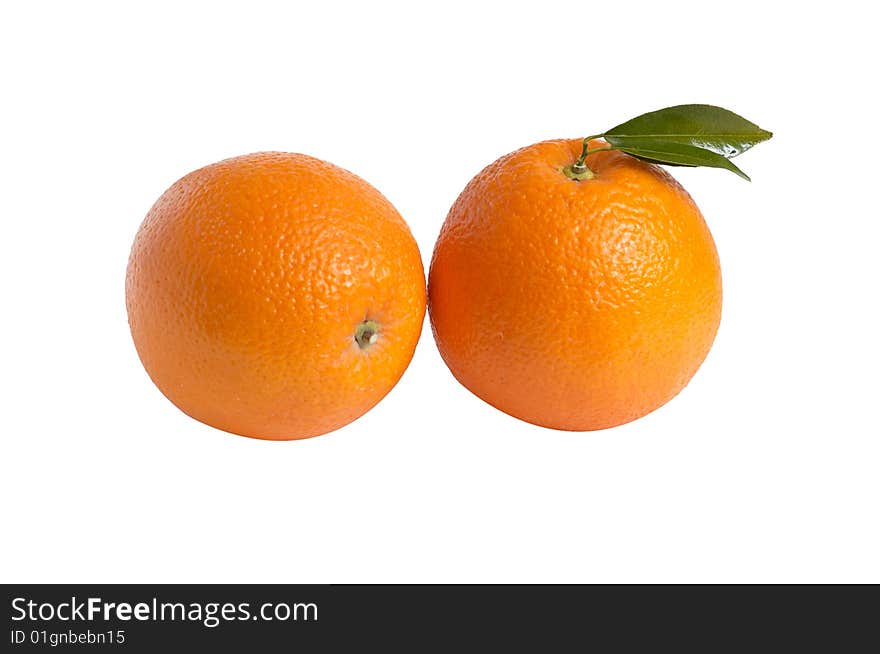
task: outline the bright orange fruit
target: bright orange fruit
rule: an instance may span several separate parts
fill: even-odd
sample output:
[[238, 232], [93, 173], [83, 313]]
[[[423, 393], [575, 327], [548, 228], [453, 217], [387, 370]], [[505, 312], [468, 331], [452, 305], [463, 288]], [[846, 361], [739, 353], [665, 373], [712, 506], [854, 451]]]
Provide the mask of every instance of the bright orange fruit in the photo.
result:
[[720, 321], [722, 296], [719, 262], [713, 239], [699, 211], [687, 192], [663, 169], [616, 151], [593, 153], [586, 160], [596, 177], [578, 182], [562, 173], [581, 153], [582, 140], [551, 140], [524, 148], [495, 161], [472, 180], [451, 208], [436, 245], [429, 276], [429, 311], [439, 351], [455, 377], [473, 393], [503, 411], [537, 425], [566, 430], [596, 430], [626, 423], [662, 406], [686, 385], [709, 351]]
[[295, 439], [315, 436], [341, 427], [368, 411], [395, 385], [409, 363], [420, 334], [425, 310], [425, 278], [418, 248], [405, 222], [387, 199], [357, 175], [304, 154], [258, 153], [222, 161], [188, 174], [169, 188], [151, 208], [134, 241], [126, 278], [126, 299], [131, 331], [139, 355], [149, 375], [164, 394], [187, 414], [212, 426], [241, 435], [267, 439]]

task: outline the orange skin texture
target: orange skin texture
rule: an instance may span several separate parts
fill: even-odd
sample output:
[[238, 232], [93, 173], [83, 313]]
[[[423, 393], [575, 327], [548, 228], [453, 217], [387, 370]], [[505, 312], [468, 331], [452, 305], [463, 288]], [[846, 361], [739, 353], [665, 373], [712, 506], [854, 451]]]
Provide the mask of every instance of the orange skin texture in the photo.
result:
[[[283, 440], [307, 438], [340, 428], [364, 414], [389, 392], [408, 366], [421, 331], [426, 306], [425, 279], [419, 250], [406, 223], [387, 199], [365, 181], [345, 170], [306, 155], [268, 152], [232, 158], [194, 171], [173, 184], [151, 208], [135, 239], [126, 276], [126, 300], [131, 331], [140, 358], [153, 381], [174, 404], [194, 418], [228, 432], [263, 439]], [[363, 350], [355, 340], [356, 328], [367, 319], [380, 325], [376, 342]]]
[[[626, 423], [655, 410], [676, 395], [692, 377], [710, 350], [721, 318], [722, 292], [719, 260], [711, 234], [691, 197], [664, 169], [615, 151], [592, 154], [586, 159], [596, 178], [577, 182], [566, 177], [561, 170], [578, 159], [582, 140], [555, 140], [535, 144], [502, 157], [478, 174], [467, 186], [449, 212], [435, 247], [429, 277], [429, 312], [438, 349], [455, 377], [477, 396], [510, 415], [541, 426], [572, 431], [598, 430]], [[595, 140], [590, 149], [607, 145]]]

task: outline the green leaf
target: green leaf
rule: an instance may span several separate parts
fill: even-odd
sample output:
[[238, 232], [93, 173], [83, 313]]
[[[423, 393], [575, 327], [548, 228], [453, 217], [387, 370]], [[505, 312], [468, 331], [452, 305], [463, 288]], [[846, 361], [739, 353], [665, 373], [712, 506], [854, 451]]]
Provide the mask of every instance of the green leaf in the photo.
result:
[[718, 153], [698, 147], [681, 143], [656, 141], [644, 138], [637, 141], [634, 139], [626, 145], [617, 145], [608, 140], [616, 149], [646, 161], [670, 165], [685, 166], [702, 166], [726, 169], [749, 181], [751, 180], [747, 175], [728, 159]]
[[726, 158], [735, 157], [756, 144], [771, 138], [772, 133], [762, 129], [753, 123], [730, 111], [716, 106], [701, 104], [690, 104], [670, 107], [638, 116], [607, 131], [602, 135], [612, 145], [619, 149], [625, 146], [642, 147], [646, 141], [672, 143], [696, 147], [716, 153]]

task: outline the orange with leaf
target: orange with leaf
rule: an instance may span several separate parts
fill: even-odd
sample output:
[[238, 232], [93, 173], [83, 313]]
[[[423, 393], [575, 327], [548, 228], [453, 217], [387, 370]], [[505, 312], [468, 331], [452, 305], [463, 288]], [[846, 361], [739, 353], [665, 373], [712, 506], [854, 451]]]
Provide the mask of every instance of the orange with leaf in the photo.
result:
[[748, 179], [730, 159], [772, 135], [728, 110], [706, 105], [682, 105], [640, 116], [592, 138], [541, 142], [502, 157], [475, 176], [452, 206], [435, 247], [429, 277], [429, 310], [437, 347], [455, 377], [473, 393], [504, 412], [537, 425], [566, 430], [596, 430], [623, 424], [649, 413], [676, 395], [690, 380], [707, 355], [720, 323], [722, 299], [721, 274], [715, 244], [701, 213], [687, 192], [659, 164], [724, 168]]

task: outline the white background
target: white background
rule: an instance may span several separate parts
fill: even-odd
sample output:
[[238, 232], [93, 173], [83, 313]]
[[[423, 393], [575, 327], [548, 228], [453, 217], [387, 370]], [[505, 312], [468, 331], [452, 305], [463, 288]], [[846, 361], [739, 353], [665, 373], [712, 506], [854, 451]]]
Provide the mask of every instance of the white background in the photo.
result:
[[[5, 3], [0, 16], [0, 181], [2, 320], [2, 418], [0, 581], [44, 582], [880, 582], [877, 266], [877, 32], [862, 3], [735, 3], [722, 11], [710, 3], [583, 2], [304, 3]], [[672, 170], [700, 205], [717, 241], [724, 273], [725, 313], [713, 351], [690, 385], [668, 405], [633, 424], [597, 433], [562, 433], [524, 424], [489, 407], [461, 387], [442, 364], [427, 326], [411, 367], [389, 397], [363, 418], [331, 435], [300, 442], [266, 442], [228, 435], [187, 418], [161, 395], [141, 368], [129, 335], [124, 306], [124, 274], [131, 241], [148, 207], [176, 178], [201, 165], [242, 153], [269, 149], [307, 152], [357, 172], [386, 194], [412, 226], [426, 264], [447, 209], [471, 176], [500, 155], [539, 140], [598, 132], [644, 111], [691, 101], [723, 105], [775, 132], [774, 139], [736, 160], [754, 182], [715, 169]]]

